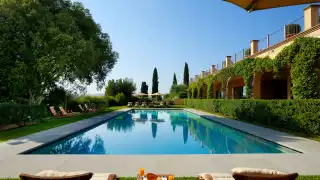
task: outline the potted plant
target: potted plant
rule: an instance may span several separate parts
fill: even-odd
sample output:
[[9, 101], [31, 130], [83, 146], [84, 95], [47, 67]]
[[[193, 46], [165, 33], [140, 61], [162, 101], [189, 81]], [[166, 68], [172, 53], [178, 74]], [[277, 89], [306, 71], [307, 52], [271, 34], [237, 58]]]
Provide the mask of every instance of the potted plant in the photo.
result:
[[285, 29], [286, 39], [291, 37], [301, 32], [301, 26], [298, 24], [290, 24], [286, 26]]

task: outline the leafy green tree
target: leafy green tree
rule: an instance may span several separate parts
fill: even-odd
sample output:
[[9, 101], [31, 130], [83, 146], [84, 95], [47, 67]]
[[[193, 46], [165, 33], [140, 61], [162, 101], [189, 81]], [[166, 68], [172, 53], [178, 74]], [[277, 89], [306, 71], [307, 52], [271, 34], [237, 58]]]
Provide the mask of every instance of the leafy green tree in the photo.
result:
[[165, 100], [170, 99], [170, 94], [164, 94], [163, 97]]
[[118, 104], [121, 105], [125, 105], [127, 103], [126, 100], [126, 96], [121, 92], [122, 93], [118, 93], [115, 98]]
[[105, 95], [108, 96], [115, 96], [116, 94], [116, 87], [115, 80], [113, 79], [111, 80], [109, 80], [105, 89]]
[[157, 68], [154, 68], [152, 82], [152, 93], [157, 93], [158, 91], [158, 83], [159, 85], [158, 78], [159, 80], [158, 75]]
[[188, 86], [184, 85], [185, 84], [181, 84], [179, 85], [174, 85], [171, 87], [170, 94], [171, 97], [182, 98], [186, 98], [187, 96]]
[[148, 94], [148, 86], [146, 82], [142, 82], [141, 87], [141, 93], [143, 93]]
[[113, 80], [113, 79], [108, 81], [108, 84], [105, 89], [105, 95], [111, 96], [115, 96], [120, 93], [122, 93], [126, 96], [124, 97], [131, 97], [133, 92], [136, 90], [136, 85], [133, 81], [133, 80], [128, 78], [124, 78], [124, 79]]
[[73, 99], [72, 95], [66, 90], [62, 87], [56, 87], [52, 89], [51, 89], [47, 95], [45, 95], [44, 103], [55, 106], [65, 105], [66, 102], [72, 99]]
[[184, 82], [183, 80], [184, 84], [185, 85], [189, 86], [189, 70], [188, 65], [189, 64], [185, 63], [184, 70]]
[[10, 99], [24, 98], [28, 99], [29, 103], [35, 103], [39, 104], [44, 98], [44, 93], [61, 81], [73, 83], [77, 81], [84, 84], [97, 83], [98, 89], [104, 85], [106, 76], [110, 72], [117, 60], [118, 54], [112, 50], [112, 46], [108, 34], [102, 32], [99, 24], [95, 23], [88, 9], [85, 9], [81, 3], [67, 0], [38, 0], [34, 1], [28, 0], [6, 0], [0, 2], [0, 62], [1, 66], [0, 75], [0, 94], [6, 96]]
[[174, 72], [173, 81], [173, 85], [177, 85], [177, 81], [176, 74]]
[[125, 79], [118, 79], [116, 82], [116, 89], [118, 95], [118, 93], [122, 93], [127, 97], [131, 97], [133, 93], [136, 89], [136, 84], [132, 81], [134, 80], [127, 78], [123, 78]]

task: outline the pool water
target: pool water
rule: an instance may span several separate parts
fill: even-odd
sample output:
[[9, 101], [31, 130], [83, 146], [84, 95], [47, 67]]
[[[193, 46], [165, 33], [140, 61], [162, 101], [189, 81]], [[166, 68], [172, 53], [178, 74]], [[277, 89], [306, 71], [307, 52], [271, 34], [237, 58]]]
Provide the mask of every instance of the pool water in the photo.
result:
[[84, 132], [79, 133], [35, 150], [30, 154], [211, 154], [264, 153], [295, 153], [295, 151], [251, 135], [203, 118], [194, 114], [181, 110], [133, 110], [116, 117], [104, 123]]

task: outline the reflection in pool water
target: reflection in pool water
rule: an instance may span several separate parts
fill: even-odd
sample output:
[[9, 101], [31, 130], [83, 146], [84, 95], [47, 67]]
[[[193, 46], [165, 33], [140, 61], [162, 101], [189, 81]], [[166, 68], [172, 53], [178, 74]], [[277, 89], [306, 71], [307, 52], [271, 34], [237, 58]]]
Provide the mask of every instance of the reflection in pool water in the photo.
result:
[[135, 110], [116, 117], [92, 129], [61, 140], [36, 150], [31, 154], [212, 154], [257, 153], [295, 153], [292, 150], [236, 130], [202, 118], [198, 116], [184, 111], [172, 110]]

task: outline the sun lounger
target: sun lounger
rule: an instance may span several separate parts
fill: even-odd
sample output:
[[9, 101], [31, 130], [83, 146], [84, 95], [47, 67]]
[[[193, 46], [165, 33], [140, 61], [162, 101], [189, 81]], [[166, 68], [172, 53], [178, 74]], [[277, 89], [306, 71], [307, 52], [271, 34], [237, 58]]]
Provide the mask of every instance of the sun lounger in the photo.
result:
[[32, 175], [23, 173], [19, 175], [20, 179], [23, 180], [118, 180], [118, 178], [116, 174], [110, 173], [101, 173], [81, 172], [61, 172], [50, 170], [46, 170], [48, 171], [43, 171], [36, 174], [37, 175]]
[[154, 107], [154, 103], [152, 102], [151, 101], [148, 105], [148, 107]]
[[71, 114], [70, 116], [68, 113], [64, 114], [61, 112], [62, 113], [57, 113], [55, 110], [54, 106], [51, 106], [49, 109], [53, 116], [58, 117], [68, 117], [73, 115]]
[[80, 103], [78, 106], [81, 111], [84, 112], [90, 112], [86, 110], [85, 110]]
[[297, 173], [287, 174], [280, 175], [264, 174], [258, 174], [260, 175], [254, 174], [243, 174], [233, 173], [233, 178], [236, 180], [267, 180], [295, 180], [298, 176], [298, 174]]
[[132, 102], [128, 102], [127, 108], [128, 107], [132, 107], [133, 103], [132, 105]]
[[61, 116], [61, 114], [59, 114], [55, 111], [54, 106], [51, 106], [49, 109], [53, 116], [57, 116], [55, 117]]
[[135, 107], [138, 107], [139, 106], [139, 102], [135, 102]]
[[226, 173], [202, 173], [198, 175], [199, 180], [266, 180], [264, 179], [273, 180], [294, 180], [298, 177], [298, 173], [291, 173], [289, 174], [283, 173], [279, 171], [266, 169], [256, 168], [235, 168], [233, 169], [232, 169], [230, 174]]
[[89, 108], [87, 104], [84, 104], [86, 110], [90, 112], [96, 112], [96, 109]]
[[63, 107], [60, 106], [59, 108], [63, 116], [72, 116], [72, 113], [69, 113], [65, 111]]
[[147, 103], [146, 102], [142, 102], [142, 107], [146, 107], [147, 105]]
[[172, 174], [159, 174], [147, 173], [146, 175], [142, 176], [141, 177], [138, 173], [137, 178], [137, 180], [158, 180], [156, 179], [161, 178], [163, 180], [169, 180], [169, 176], [175, 176]]

